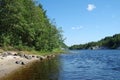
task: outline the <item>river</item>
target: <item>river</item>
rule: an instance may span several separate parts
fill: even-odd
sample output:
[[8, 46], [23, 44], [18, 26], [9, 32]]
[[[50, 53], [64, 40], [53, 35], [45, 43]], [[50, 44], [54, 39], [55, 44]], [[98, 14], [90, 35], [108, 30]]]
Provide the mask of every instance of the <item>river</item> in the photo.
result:
[[73, 50], [75, 51], [71, 51], [67, 54], [62, 54], [55, 58], [51, 60], [47, 60], [42, 62], [37, 62], [30, 66], [30, 67], [19, 72], [16, 72], [13, 76], [9, 77], [9, 80], [120, 80], [120, 51], [118, 50]]

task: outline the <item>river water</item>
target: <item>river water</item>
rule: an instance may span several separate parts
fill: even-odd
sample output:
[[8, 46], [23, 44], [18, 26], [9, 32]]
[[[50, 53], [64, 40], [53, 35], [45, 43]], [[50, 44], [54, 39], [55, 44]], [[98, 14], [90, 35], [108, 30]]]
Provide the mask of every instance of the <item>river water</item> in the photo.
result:
[[62, 54], [55, 58], [55, 59], [43, 61], [44, 62], [37, 62], [32, 65], [27, 69], [21, 71], [14, 74], [14, 76], [9, 77], [9, 80], [120, 80], [120, 51], [118, 50], [77, 50], [75, 51], [71, 51], [67, 54]]

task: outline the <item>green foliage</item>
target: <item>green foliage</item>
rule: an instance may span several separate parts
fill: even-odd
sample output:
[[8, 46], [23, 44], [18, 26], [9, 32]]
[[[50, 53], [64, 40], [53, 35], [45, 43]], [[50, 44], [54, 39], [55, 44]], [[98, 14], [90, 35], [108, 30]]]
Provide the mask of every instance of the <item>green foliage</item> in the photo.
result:
[[10, 46], [19, 50], [24, 50], [34, 49], [40, 51], [51, 51], [55, 48], [59, 48], [63, 45], [63, 41], [64, 41], [62, 36], [61, 29], [57, 29], [56, 25], [55, 25], [49, 21], [51, 20], [47, 17], [46, 12], [42, 7], [42, 5], [41, 4], [37, 6], [33, 0], [0, 0], [0, 47], [3, 47]]
[[106, 38], [99, 40], [101, 41], [95, 42], [91, 42], [84, 44], [76, 45], [72, 45], [74, 46], [69, 47], [69, 49], [89, 49], [96, 46], [102, 47], [106, 47], [110, 49], [115, 49], [119, 47], [120, 47], [120, 34], [116, 34], [110, 37], [104, 37]]

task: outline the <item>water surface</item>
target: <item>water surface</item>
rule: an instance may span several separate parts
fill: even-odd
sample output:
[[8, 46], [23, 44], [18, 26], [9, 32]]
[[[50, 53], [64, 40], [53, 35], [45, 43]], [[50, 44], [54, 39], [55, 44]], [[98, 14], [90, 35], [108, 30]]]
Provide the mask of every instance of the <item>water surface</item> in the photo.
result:
[[71, 51], [67, 54], [62, 54], [59, 56], [53, 59], [44, 61], [42, 62], [37, 62], [33, 64], [28, 68], [24, 69], [23, 70], [16, 73], [13, 76], [9, 77], [9, 80], [120, 80], [120, 51], [118, 50], [79, 50], [75, 51]]
[[60, 73], [59, 80], [120, 80], [120, 51], [118, 50], [82, 50], [80, 51], [71, 51], [71, 54], [64, 54], [60, 56], [61, 68]]

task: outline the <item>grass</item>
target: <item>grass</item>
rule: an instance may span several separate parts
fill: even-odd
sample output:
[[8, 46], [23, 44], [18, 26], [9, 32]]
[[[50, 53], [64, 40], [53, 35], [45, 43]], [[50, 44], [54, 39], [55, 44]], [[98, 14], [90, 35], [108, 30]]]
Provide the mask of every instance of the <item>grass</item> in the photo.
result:
[[0, 48], [0, 53], [2, 53], [6, 51], [10, 51], [15, 52], [29, 54], [40, 55], [44, 55], [43, 56], [45, 55], [56, 54], [64, 53], [66, 51], [58, 48], [57, 48], [52, 51], [37, 51], [32, 49], [30, 50], [20, 50], [12, 48]]

